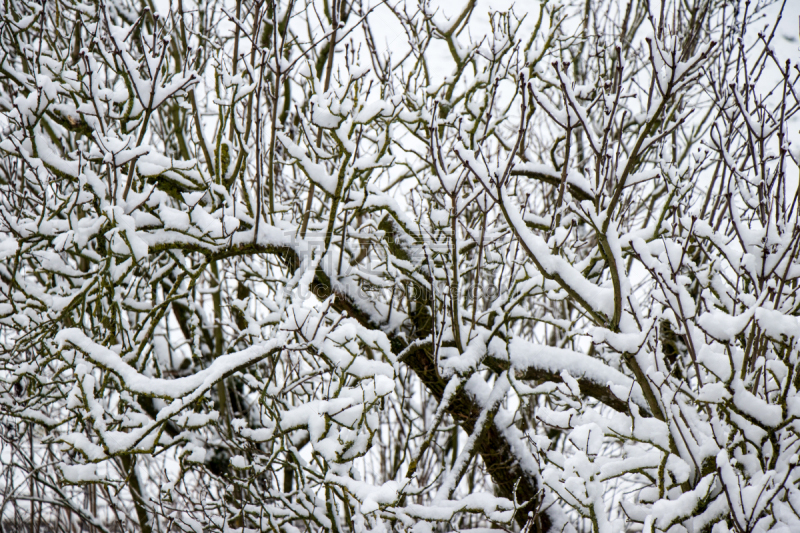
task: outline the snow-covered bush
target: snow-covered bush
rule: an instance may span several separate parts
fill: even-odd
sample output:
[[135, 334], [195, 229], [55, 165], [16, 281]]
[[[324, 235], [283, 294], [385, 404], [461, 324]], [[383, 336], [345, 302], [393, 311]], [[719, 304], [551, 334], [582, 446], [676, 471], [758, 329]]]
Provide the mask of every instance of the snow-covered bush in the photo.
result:
[[494, 11], [474, 0], [458, 6], [399, 0], [173, 0], [5, 0], [0, 15], [0, 527], [38, 531], [442, 531], [488, 528], [510, 531], [785, 532], [800, 530], [800, 299], [799, 148], [791, 143], [800, 103], [797, 67], [776, 55], [780, 6], [737, 0], [561, 0]]

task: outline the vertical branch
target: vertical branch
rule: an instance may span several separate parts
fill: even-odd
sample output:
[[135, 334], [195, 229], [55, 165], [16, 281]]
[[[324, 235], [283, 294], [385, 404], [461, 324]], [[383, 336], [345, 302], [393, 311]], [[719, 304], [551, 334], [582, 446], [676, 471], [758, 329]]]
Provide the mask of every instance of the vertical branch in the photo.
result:
[[128, 478], [130, 491], [139, 523], [141, 533], [152, 533], [152, 529], [145, 504], [141, 485], [136, 468], [135, 455], [131, 455], [125, 454], [120, 457], [124, 471]]
[[461, 353], [467, 348], [462, 342], [461, 333], [460, 303], [459, 292], [459, 270], [458, 266], [459, 258], [457, 233], [458, 195], [458, 188], [456, 185], [450, 196], [452, 205], [451, 224], [451, 246], [453, 277], [450, 287], [450, 296], [452, 329], [456, 346]]
[[476, 323], [476, 318], [478, 298], [478, 292], [481, 281], [480, 277], [485, 235], [489, 209], [485, 210], [481, 209], [483, 215], [482, 219], [481, 234], [478, 250], [478, 255], [474, 279], [473, 296], [473, 306], [470, 329], [467, 338], [468, 344], [471, 339], [471, 335]]
[[[212, 295], [214, 310], [214, 359], [218, 359], [223, 353], [224, 340], [222, 324], [223, 320], [222, 312], [221, 295], [223, 289], [222, 284], [222, 278], [219, 271], [217, 261], [211, 261], [211, 272], [215, 282]], [[229, 403], [228, 392], [225, 379], [220, 379], [216, 385], [220, 404], [220, 408], [228, 438], [232, 438], [231, 417]]]
[[[339, 22], [338, 16], [339, 8], [337, 4], [337, 0], [334, 0], [332, 12], [332, 22], [333, 30], [330, 37], [328, 53], [326, 64], [325, 77], [323, 91], [325, 93], [329, 90], [332, 73]], [[306, 233], [314, 197], [315, 189], [315, 185], [312, 181], [309, 186], [308, 194], [300, 232], [301, 238], [304, 238]], [[322, 143], [322, 127], [318, 127], [317, 132], [316, 147], [318, 151]]]

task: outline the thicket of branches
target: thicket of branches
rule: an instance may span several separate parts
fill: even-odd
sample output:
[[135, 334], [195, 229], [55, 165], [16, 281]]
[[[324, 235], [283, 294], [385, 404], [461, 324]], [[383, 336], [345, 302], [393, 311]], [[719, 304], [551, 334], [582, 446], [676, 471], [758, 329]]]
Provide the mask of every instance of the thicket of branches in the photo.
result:
[[800, 440], [798, 147], [791, 145], [789, 123], [800, 107], [797, 67], [774, 56], [776, 20], [761, 2], [729, 0], [552, 0], [484, 16], [474, 0], [444, 13], [425, 2], [353, 0], [177, 0], [157, 5], [151, 0], [4, 0], [0, 12], [0, 518], [1, 527], [61, 531], [334, 531], [449, 531], [480, 527], [519, 531], [780, 532], [800, 530]]

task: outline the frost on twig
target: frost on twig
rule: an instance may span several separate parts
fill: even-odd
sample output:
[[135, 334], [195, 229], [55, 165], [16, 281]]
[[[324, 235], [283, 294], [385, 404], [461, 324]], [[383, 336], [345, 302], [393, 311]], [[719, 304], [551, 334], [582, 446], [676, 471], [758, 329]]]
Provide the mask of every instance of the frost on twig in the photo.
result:
[[795, 62], [781, 60], [780, 6], [762, 2], [563, 0], [493, 12], [480, 2], [296, 0], [149, 3], [8, 0], [0, 12], [0, 530], [365, 532], [400, 531], [784, 532], [800, 529], [798, 395], [800, 232], [797, 178], [800, 152], [792, 141], [800, 102]]

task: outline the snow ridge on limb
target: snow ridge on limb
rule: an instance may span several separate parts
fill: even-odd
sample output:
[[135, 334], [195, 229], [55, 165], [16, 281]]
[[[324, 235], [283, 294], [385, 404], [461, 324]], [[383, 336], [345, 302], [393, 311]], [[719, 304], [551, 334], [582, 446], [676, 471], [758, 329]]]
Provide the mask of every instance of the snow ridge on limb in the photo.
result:
[[627, 404], [630, 400], [646, 412], [649, 408], [639, 387], [634, 380], [596, 359], [574, 351], [536, 344], [516, 337], [508, 344], [507, 359], [518, 380], [538, 379], [558, 382], [562, 380], [561, 374], [565, 371], [579, 383], [581, 391], [620, 411], [628, 412]]
[[173, 379], [166, 379], [144, 376], [128, 364], [115, 352], [94, 342], [79, 329], [72, 328], [59, 331], [54, 340], [61, 351], [67, 344], [76, 348], [82, 352], [87, 360], [117, 375], [121, 380], [125, 389], [133, 393], [170, 400], [179, 399], [194, 393], [200, 387], [208, 388], [212, 384], [269, 356], [277, 349], [294, 349], [290, 346], [286, 346], [286, 337], [280, 337], [262, 344], [250, 347], [238, 352], [229, 353], [219, 357], [208, 367], [190, 376]]

